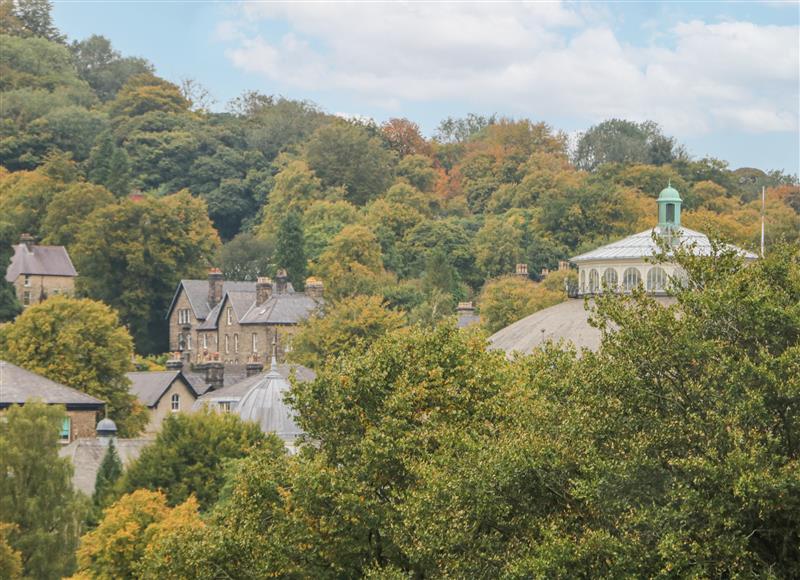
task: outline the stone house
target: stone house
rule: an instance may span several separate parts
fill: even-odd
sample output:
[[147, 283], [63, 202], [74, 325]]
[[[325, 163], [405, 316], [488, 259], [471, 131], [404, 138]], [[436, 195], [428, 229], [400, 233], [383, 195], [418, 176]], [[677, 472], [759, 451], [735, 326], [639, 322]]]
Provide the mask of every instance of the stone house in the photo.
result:
[[180, 368], [169, 365], [167, 371], [131, 372], [126, 375], [131, 381], [130, 392], [135, 395], [140, 403], [148, 409], [150, 419], [144, 431], [148, 434], [153, 434], [158, 432], [164, 419], [172, 414], [189, 412], [200, 393], [190, 379], [184, 375]]
[[261, 277], [255, 282], [225, 282], [219, 269], [211, 269], [207, 282], [199, 280], [184, 280], [179, 284], [167, 315], [169, 322], [170, 350], [181, 353], [182, 360], [195, 364], [202, 364], [211, 359], [220, 361], [226, 365], [245, 365], [250, 362], [268, 364], [273, 340], [278, 346], [278, 356], [281, 361], [290, 345], [290, 338], [298, 325], [323, 305], [323, 284], [318, 280], [309, 277], [305, 292], [296, 292], [289, 282], [285, 271], [279, 272], [275, 279]]
[[60, 442], [67, 444], [79, 438], [94, 437], [97, 417], [105, 408], [104, 402], [84, 393], [7, 362], [0, 360], [0, 412], [15, 404], [24, 405], [28, 400], [37, 399], [52, 405], [63, 405], [67, 412], [63, 420], [60, 435]]
[[20, 304], [25, 307], [39, 303], [49, 296], [57, 294], [73, 295], [77, 273], [66, 250], [63, 246], [52, 246], [36, 245], [32, 236], [24, 233], [20, 239], [20, 243], [14, 246], [14, 253], [6, 273], [6, 280], [14, 286]]

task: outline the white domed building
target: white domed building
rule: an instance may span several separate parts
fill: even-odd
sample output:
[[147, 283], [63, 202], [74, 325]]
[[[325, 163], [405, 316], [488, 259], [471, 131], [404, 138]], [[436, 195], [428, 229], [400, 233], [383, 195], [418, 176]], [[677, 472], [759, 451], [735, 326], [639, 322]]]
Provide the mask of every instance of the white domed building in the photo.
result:
[[249, 389], [237, 404], [234, 412], [244, 421], [252, 421], [258, 424], [264, 433], [273, 433], [283, 440], [289, 450], [293, 450], [295, 441], [303, 432], [297, 425], [294, 419], [296, 415], [295, 411], [284, 401], [284, 397], [291, 387], [289, 382], [279, 373], [276, 359], [273, 354], [270, 371]]
[[[660, 254], [659, 241], [665, 241], [669, 247], [690, 249], [695, 255], [711, 255], [712, 247], [707, 235], [681, 227], [681, 210], [682, 200], [677, 190], [668, 185], [658, 196], [658, 226], [571, 258], [570, 262], [578, 267], [578, 284], [576, 297], [528, 316], [499, 331], [490, 337], [491, 348], [505, 350], [509, 355], [515, 352], [528, 353], [548, 341], [571, 343], [574, 347], [598, 350], [602, 333], [588, 323], [589, 316], [583, 299], [605, 292], [629, 292], [640, 286], [655, 296], [658, 301], [667, 304], [675, 300], [669, 296], [670, 281], [681, 278], [682, 274], [678, 266], [671, 263], [655, 263], [654, 258]], [[758, 259], [755, 254], [736, 248], [745, 261]]]

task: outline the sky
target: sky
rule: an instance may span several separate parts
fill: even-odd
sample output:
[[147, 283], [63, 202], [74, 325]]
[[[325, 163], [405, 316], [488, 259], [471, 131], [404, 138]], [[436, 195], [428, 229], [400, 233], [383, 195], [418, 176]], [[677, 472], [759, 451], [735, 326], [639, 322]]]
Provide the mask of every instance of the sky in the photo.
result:
[[144, 57], [153, 63], [159, 75], [175, 83], [191, 78], [207, 88], [222, 111], [230, 100], [249, 90], [312, 101], [329, 113], [373, 118], [379, 123], [394, 117], [409, 117], [430, 137], [442, 119], [476, 113], [542, 121], [573, 136], [606, 119], [653, 120], [697, 157], [711, 156], [728, 161], [732, 167], [751, 167], [800, 174], [800, 3], [796, 2], [439, 2], [245, 2], [81, 1], [55, 0], [55, 24], [74, 41], [95, 34], [106, 36], [123, 55]]

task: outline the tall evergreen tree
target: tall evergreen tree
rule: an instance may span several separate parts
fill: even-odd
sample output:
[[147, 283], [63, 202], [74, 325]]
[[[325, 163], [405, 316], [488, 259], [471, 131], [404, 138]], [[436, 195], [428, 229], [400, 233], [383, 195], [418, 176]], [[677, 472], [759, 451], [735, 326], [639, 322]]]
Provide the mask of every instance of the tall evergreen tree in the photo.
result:
[[276, 260], [279, 267], [286, 269], [289, 279], [296, 290], [303, 290], [307, 272], [307, 261], [304, 246], [304, 234], [299, 212], [295, 210], [288, 213], [281, 223], [279, 229], [276, 252]]
[[106, 183], [104, 185], [117, 196], [126, 196], [130, 189], [130, 166], [128, 156], [124, 149], [120, 148], [115, 148], [108, 164], [108, 174]]
[[33, 36], [45, 38], [52, 41], [64, 43], [65, 38], [53, 23], [51, 11], [52, 11], [52, 3], [48, 0], [17, 0], [14, 4], [14, 15], [22, 24], [26, 32]]
[[93, 504], [92, 523], [99, 521], [103, 509], [109, 505], [114, 496], [114, 486], [122, 474], [123, 466], [114, 444], [112, 439], [98, 471], [95, 482], [95, 488], [93, 496]]

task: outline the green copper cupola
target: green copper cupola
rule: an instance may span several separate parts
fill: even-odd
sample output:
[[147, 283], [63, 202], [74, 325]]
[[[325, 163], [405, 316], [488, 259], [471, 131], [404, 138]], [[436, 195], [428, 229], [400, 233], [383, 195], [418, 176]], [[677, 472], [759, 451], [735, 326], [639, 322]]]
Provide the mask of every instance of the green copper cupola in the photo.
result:
[[668, 184], [667, 188], [663, 189], [660, 194], [657, 201], [658, 205], [658, 225], [659, 229], [664, 230], [679, 228], [681, 223], [680, 216], [682, 200], [678, 191]]

